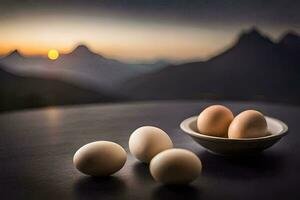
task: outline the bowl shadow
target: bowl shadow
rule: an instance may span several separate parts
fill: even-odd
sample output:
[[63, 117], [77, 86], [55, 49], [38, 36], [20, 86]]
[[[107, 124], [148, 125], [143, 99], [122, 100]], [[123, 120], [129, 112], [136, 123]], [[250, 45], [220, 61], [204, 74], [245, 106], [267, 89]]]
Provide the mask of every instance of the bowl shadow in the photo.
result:
[[221, 156], [212, 154], [206, 151], [201, 152], [197, 153], [198, 157], [202, 160], [203, 166], [203, 176], [211, 177], [216, 178], [239, 179], [245, 180], [245, 178], [249, 180], [264, 177], [269, 177], [280, 174], [285, 168], [284, 161], [285, 156], [277, 152], [261, 152], [256, 154], [244, 156], [243, 155], [237, 156]]

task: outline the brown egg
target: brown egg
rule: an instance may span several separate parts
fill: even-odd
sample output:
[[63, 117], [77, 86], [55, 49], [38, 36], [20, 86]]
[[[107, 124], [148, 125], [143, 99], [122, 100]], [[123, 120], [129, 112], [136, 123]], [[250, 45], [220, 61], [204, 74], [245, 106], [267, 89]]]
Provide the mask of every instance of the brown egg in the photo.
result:
[[259, 112], [254, 110], [248, 110], [243, 112], [242, 112], [238, 115], [237, 115], [229, 126], [228, 135], [229, 138], [253, 138], [266, 136], [268, 134], [267, 129], [267, 123], [262, 113]]
[[127, 156], [126, 152], [120, 145], [113, 142], [105, 141], [98, 141], [96, 142], [89, 143], [85, 145], [78, 149], [73, 158], [73, 162], [76, 168], [81, 172], [88, 175], [95, 176], [108, 176], [116, 172], [122, 168], [126, 162]]
[[183, 149], [168, 149], [158, 154], [151, 160], [150, 167], [150, 172], [154, 179], [164, 184], [187, 184], [193, 181], [201, 174], [202, 170], [202, 164], [200, 160], [193, 152]]
[[228, 128], [230, 124], [234, 117], [232, 112], [226, 107], [221, 105], [214, 105], [208, 107], [201, 112], [197, 120], [197, 125], [198, 131], [202, 134], [219, 137], [227, 137], [227, 134]]
[[154, 156], [164, 150], [169, 149], [173, 147], [173, 144], [168, 134], [161, 129], [156, 127], [150, 126], [144, 126], [135, 130], [131, 135], [129, 139], [129, 147], [131, 154], [137, 158], [139, 160], [146, 163], [149, 163]]

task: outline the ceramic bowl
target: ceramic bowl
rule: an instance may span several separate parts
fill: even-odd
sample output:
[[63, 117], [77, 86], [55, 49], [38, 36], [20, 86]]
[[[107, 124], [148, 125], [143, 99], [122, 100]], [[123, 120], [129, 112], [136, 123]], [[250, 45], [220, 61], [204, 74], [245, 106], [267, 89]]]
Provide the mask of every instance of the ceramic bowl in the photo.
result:
[[288, 126], [283, 122], [277, 119], [270, 117], [264, 116], [267, 122], [268, 130], [269, 134], [267, 136], [255, 138], [231, 139], [227, 138], [210, 136], [199, 133], [197, 129], [197, 116], [193, 116], [184, 120], [180, 125], [181, 129], [203, 147], [210, 152], [215, 154], [231, 156], [232, 155], [251, 154], [255, 153], [260, 152], [270, 147], [280, 140], [283, 136], [287, 134], [288, 130]]

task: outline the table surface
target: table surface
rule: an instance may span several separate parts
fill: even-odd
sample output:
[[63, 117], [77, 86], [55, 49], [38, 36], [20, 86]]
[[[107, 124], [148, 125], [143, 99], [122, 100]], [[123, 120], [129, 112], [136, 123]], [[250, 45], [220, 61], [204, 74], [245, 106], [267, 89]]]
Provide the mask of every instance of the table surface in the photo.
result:
[[[187, 102], [167, 101], [163, 102], [148, 102], [141, 103], [102, 105], [100, 104], [70, 107], [50, 108], [37, 110], [0, 114], [0, 193], [1, 199], [118, 199], [230, 199], [300, 199], [299, 191], [300, 167], [300, 138], [298, 131], [300, 127], [299, 113], [300, 107], [275, 104], [269, 104], [246, 102], [193, 101]], [[75, 169], [72, 163], [73, 155], [78, 148], [87, 143], [98, 140], [109, 140], [120, 144], [128, 151], [128, 139], [133, 130], [144, 125], [151, 125], [160, 127], [170, 135], [176, 147], [189, 149], [198, 155], [203, 164], [203, 173], [198, 179], [189, 185], [178, 187], [164, 186], [154, 181], [149, 173], [148, 166], [139, 162], [128, 153], [128, 159], [124, 167], [114, 175], [106, 178], [93, 178], [82, 174]], [[182, 120], [190, 116], [198, 114], [202, 109], [211, 104], [222, 104], [228, 106], [235, 114], [246, 109], [257, 109], [267, 115], [281, 119], [289, 125], [290, 133], [271, 148], [256, 156], [249, 157], [229, 158], [212, 155], [206, 151], [180, 130], [179, 125]]]

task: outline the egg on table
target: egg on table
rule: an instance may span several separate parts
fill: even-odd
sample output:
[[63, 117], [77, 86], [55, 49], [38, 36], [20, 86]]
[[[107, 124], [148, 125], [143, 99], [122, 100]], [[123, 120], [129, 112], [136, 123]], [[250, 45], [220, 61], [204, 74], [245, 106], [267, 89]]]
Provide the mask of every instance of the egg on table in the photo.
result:
[[163, 151], [155, 156], [150, 163], [150, 172], [154, 179], [159, 182], [170, 185], [175, 184], [187, 184], [193, 181], [201, 174], [202, 170], [202, 164], [200, 160], [193, 152], [183, 149], [179, 149], [173, 148], [175, 149], [170, 149]]
[[230, 124], [234, 117], [232, 112], [226, 107], [221, 105], [214, 105], [208, 107], [201, 112], [197, 119], [197, 127], [199, 132], [206, 135], [220, 137], [227, 137], [227, 134], [228, 128]]
[[132, 155], [136, 157], [139, 160], [146, 163], [149, 163], [154, 156], [164, 150], [169, 149], [173, 147], [173, 144], [168, 134], [159, 128], [151, 126], [144, 126], [135, 130], [131, 135], [129, 139], [129, 149]]
[[126, 161], [127, 157], [126, 151], [118, 144], [113, 142], [105, 141], [97, 141], [95, 142], [89, 143], [85, 145], [78, 149], [73, 158], [73, 162], [76, 168], [81, 172], [88, 175], [95, 176], [108, 176], [120, 170], [124, 165]]
[[259, 112], [254, 110], [247, 110], [242, 112], [234, 118], [228, 129], [228, 137], [231, 138], [251, 138], [262, 137], [268, 135], [267, 128], [267, 123], [262, 113]]

